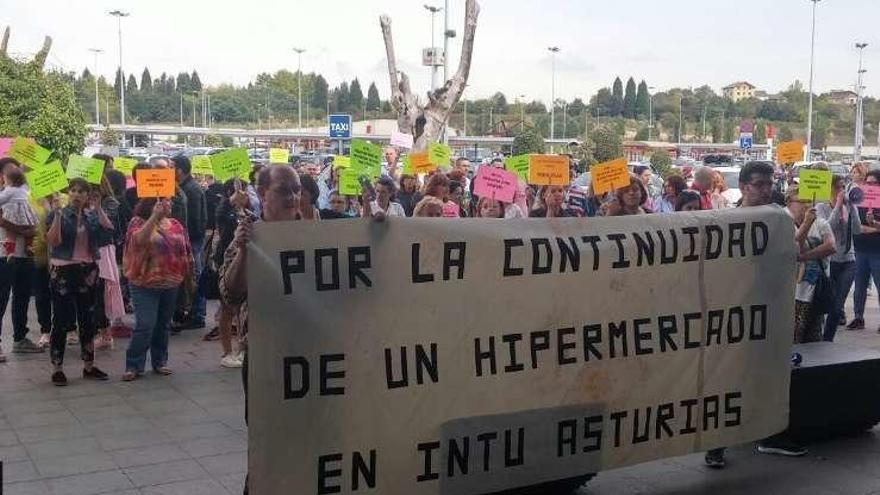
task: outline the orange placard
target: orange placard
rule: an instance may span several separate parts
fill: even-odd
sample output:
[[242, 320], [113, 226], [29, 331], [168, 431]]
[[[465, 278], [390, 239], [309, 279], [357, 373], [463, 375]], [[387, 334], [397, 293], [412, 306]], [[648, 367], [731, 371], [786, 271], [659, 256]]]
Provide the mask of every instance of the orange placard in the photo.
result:
[[630, 174], [627, 165], [627, 160], [622, 158], [595, 165], [590, 167], [590, 171], [593, 190], [595, 194], [603, 194], [630, 185]]
[[170, 198], [175, 196], [175, 169], [138, 169], [136, 173], [137, 194], [138, 198]]
[[532, 185], [568, 185], [570, 180], [569, 157], [561, 155], [530, 155], [529, 162], [529, 178], [528, 183]]
[[409, 155], [410, 163], [412, 172], [417, 174], [428, 173], [437, 169], [437, 165], [431, 161], [429, 153], [425, 152], [426, 153], [414, 153]]
[[787, 142], [781, 142], [776, 146], [777, 152], [777, 162], [781, 164], [793, 164], [799, 161], [802, 161], [804, 156], [804, 144], [800, 141], [791, 141]]

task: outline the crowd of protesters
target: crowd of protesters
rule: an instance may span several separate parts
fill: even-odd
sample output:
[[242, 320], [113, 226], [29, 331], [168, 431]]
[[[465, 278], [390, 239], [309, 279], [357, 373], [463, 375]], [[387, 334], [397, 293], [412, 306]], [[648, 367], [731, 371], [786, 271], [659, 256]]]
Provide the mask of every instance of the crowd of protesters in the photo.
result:
[[[153, 373], [171, 375], [170, 336], [183, 330], [207, 328], [203, 339], [220, 342], [220, 366], [241, 369], [247, 387], [247, 247], [254, 222], [315, 221], [361, 218], [382, 221], [389, 217], [490, 218], [499, 219], [647, 215], [778, 204], [787, 210], [796, 228], [799, 270], [796, 284], [793, 341], [799, 343], [833, 339], [838, 326], [847, 323], [842, 307], [854, 283], [855, 309], [847, 329], [864, 329], [864, 309], [870, 278], [880, 283], [880, 227], [873, 211], [858, 207], [849, 199], [852, 185], [880, 183], [880, 172], [855, 164], [850, 178], [835, 177], [831, 202], [801, 201], [794, 179], [780, 186], [771, 162], [749, 162], [740, 170], [739, 185], [742, 198], [734, 205], [723, 194], [727, 186], [719, 173], [708, 166], [697, 169], [690, 184], [679, 174], [666, 177], [660, 190], [652, 191], [652, 169], [636, 166], [627, 185], [605, 194], [594, 194], [592, 186], [533, 186], [519, 181], [512, 202], [474, 195], [475, 167], [464, 157], [428, 175], [405, 174], [396, 149], [387, 147], [381, 174], [357, 197], [339, 193], [339, 172], [331, 163], [254, 165], [250, 177], [218, 183], [210, 177], [194, 177], [188, 157], [181, 155], [137, 164], [131, 178], [114, 169], [111, 156], [95, 155], [106, 163], [100, 186], [72, 178], [65, 193], [38, 200], [30, 196], [21, 165], [12, 158], [0, 158], [0, 250], [0, 317], [12, 298], [13, 353], [39, 353], [49, 350], [52, 383], [61, 386], [68, 383], [63, 367], [66, 346], [79, 345], [83, 379], [108, 380], [108, 374], [96, 365], [96, 350], [114, 346], [114, 338], [129, 338], [124, 364], [101, 364], [121, 370], [121, 380], [134, 381], [144, 373], [148, 354]], [[137, 171], [153, 168], [174, 169], [177, 194], [167, 198], [138, 198], [136, 190]], [[32, 295], [40, 328], [37, 341], [30, 339], [27, 316]], [[767, 439], [765, 452], [800, 455], [802, 451]], [[706, 455], [709, 465], [723, 466], [723, 449]], [[206, 315], [206, 299], [220, 299], [216, 315]], [[134, 328], [126, 327], [121, 317], [134, 313]], [[500, 157], [480, 166], [504, 168]], [[572, 166], [572, 185], [578, 176]]]

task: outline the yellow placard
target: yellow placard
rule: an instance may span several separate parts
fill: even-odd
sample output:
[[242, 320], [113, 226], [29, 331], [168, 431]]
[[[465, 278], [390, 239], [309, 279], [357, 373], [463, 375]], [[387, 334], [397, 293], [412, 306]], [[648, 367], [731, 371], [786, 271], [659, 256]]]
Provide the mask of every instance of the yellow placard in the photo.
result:
[[798, 200], [825, 201], [829, 201], [831, 197], [832, 171], [828, 170], [800, 169], [799, 174]]
[[630, 175], [625, 157], [610, 161], [590, 167], [590, 171], [593, 190], [595, 194], [603, 194], [630, 185]]
[[289, 158], [290, 153], [288, 149], [276, 148], [270, 148], [269, 153], [269, 160], [270, 164], [288, 164]]
[[777, 156], [777, 162], [781, 164], [793, 164], [803, 160], [804, 154], [804, 143], [800, 141], [781, 142], [776, 146]]
[[122, 173], [127, 177], [131, 177], [134, 169], [138, 162], [136, 159], [118, 156], [113, 159], [113, 168], [118, 171]]
[[563, 186], [569, 184], [570, 180], [569, 157], [561, 155], [536, 155], [529, 156], [529, 178], [528, 183], [534, 185], [558, 185]]
[[350, 156], [338, 155], [333, 158], [333, 167], [337, 169], [348, 169], [351, 165], [351, 161]]

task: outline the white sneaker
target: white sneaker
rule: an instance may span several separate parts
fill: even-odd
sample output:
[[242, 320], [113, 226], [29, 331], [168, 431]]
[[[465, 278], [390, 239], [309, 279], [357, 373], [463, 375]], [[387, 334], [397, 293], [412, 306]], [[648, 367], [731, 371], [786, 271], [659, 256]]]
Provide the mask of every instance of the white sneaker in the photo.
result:
[[225, 368], [242, 368], [242, 361], [238, 359], [236, 355], [230, 354], [226, 354], [228, 355], [223, 356], [220, 361], [220, 365]]
[[50, 343], [50, 334], [48, 333], [41, 333], [41, 335], [38, 341], [37, 345], [41, 347], [45, 348], [49, 347]]
[[67, 345], [72, 346], [79, 345], [79, 340], [78, 336], [76, 332], [68, 332], [67, 334], [66, 341]]

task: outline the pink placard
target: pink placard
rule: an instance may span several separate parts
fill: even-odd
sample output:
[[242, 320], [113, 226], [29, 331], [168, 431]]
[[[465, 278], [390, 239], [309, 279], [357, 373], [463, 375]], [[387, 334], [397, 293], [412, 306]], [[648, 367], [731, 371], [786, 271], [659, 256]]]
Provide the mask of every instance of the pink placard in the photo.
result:
[[863, 185], [857, 186], [863, 191], [863, 201], [857, 206], [864, 208], [880, 208], [880, 186]]
[[460, 218], [459, 205], [451, 201], [447, 201], [444, 205], [442, 211], [442, 217], [447, 218]]
[[508, 203], [512, 203], [518, 184], [516, 174], [503, 169], [484, 165], [479, 168], [474, 184], [474, 194], [479, 197], [486, 197]]
[[9, 150], [13, 142], [13, 138], [0, 138], [0, 157], [6, 157]]

